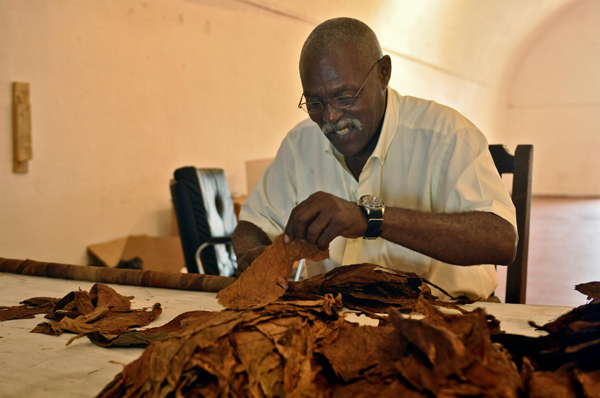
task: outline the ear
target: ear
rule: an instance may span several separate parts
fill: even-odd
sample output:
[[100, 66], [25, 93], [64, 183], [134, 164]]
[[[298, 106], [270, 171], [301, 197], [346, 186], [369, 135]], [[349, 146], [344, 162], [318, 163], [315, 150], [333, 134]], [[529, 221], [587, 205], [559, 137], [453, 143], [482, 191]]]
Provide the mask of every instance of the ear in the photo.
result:
[[391, 77], [392, 66], [391, 65], [391, 59], [389, 55], [384, 55], [381, 60], [380, 62], [379, 69], [379, 74], [382, 86], [382, 89], [387, 88], [388, 85]]

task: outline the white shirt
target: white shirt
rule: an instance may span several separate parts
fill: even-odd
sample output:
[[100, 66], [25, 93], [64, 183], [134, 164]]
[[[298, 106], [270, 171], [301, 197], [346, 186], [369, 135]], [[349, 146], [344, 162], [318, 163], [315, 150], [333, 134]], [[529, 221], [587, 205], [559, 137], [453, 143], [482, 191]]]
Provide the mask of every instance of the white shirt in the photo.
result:
[[[290, 131], [283, 141], [273, 162], [267, 169], [243, 206], [239, 218], [257, 225], [272, 239], [283, 233], [292, 209], [316, 191], [324, 191], [349, 201], [355, 201], [363, 195], [370, 194], [382, 198], [388, 207], [399, 207], [430, 212], [486, 211], [494, 213], [510, 222], [516, 228], [515, 209], [509, 194], [493, 163], [486, 138], [473, 124], [455, 110], [431, 101], [401, 95], [388, 87], [388, 98], [383, 126], [377, 146], [365, 165], [357, 182], [347, 167], [343, 156], [330, 143], [317, 125], [308, 118]], [[438, 285], [454, 296], [464, 295], [473, 298], [487, 298], [499, 284], [494, 265], [466, 266], [449, 265], [381, 238], [374, 240], [338, 238], [330, 243], [330, 259], [308, 265], [309, 276], [328, 271], [336, 266], [363, 263], [367, 262], [414, 273]]]

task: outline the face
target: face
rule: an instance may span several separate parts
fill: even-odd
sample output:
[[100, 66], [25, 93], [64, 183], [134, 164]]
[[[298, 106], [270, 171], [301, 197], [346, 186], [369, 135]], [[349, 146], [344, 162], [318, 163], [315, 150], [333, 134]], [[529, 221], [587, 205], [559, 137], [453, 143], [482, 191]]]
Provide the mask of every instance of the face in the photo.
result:
[[[321, 101], [326, 104], [326, 109], [321, 113], [309, 115], [314, 122], [318, 124], [328, 139], [339, 152], [348, 157], [368, 158], [376, 146], [380, 131], [386, 104], [385, 95], [391, 69], [389, 57], [385, 57], [376, 65], [368, 77], [369, 69], [376, 60], [366, 65], [357, 62], [356, 52], [352, 46], [347, 46], [339, 49], [333, 54], [318, 58], [308, 59], [302, 59], [300, 67], [301, 78], [305, 97], [307, 101]], [[358, 101], [352, 108], [336, 109], [325, 102], [331, 98], [344, 95], [355, 95], [366, 77], [367, 79], [358, 97]]]

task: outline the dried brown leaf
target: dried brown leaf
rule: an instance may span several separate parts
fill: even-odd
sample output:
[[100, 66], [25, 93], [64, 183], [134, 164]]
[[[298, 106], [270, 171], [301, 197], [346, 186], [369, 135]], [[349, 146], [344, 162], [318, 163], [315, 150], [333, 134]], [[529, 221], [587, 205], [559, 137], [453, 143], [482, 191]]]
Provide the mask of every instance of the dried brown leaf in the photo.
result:
[[575, 384], [572, 375], [568, 372], [560, 372], [538, 371], [532, 373], [527, 380], [527, 386], [528, 398], [577, 398], [578, 396], [575, 388]]
[[133, 310], [125, 312], [120, 312], [112, 311], [105, 307], [98, 307], [91, 313], [72, 319], [65, 316], [60, 322], [60, 326], [63, 330], [81, 334], [86, 334], [94, 332], [101, 332], [109, 334], [125, 333], [130, 327], [138, 327], [147, 325], [155, 319], [161, 314], [162, 310], [161, 306], [157, 302], [150, 311], [144, 310]]
[[33, 333], [39, 333], [49, 335], [61, 335], [63, 332], [59, 322], [45, 322], [40, 324], [39, 324], [30, 332]]
[[600, 281], [591, 282], [575, 285], [575, 289], [583, 294], [587, 295], [588, 300], [600, 301]]
[[24, 300], [20, 303], [21, 305], [9, 307], [5, 306], [0, 306], [0, 322], [9, 320], [33, 318], [36, 314], [48, 313], [59, 299], [47, 297], [36, 297]]
[[27, 304], [21, 304], [23, 305], [14, 306], [10, 307], [0, 306], [0, 321], [5, 321], [19, 319], [24, 319], [33, 318], [37, 314], [47, 313], [52, 307], [51, 303], [45, 306], [31, 306]]
[[96, 307], [108, 307], [115, 310], [122, 311], [128, 311], [131, 307], [131, 302], [129, 298], [121, 295], [114, 290], [110, 286], [102, 284], [95, 284], [90, 291], [90, 295]]
[[141, 345], [146, 346], [153, 342], [162, 340], [178, 332], [182, 329], [182, 322], [189, 318], [199, 318], [204, 317], [211, 313], [207, 311], [191, 311], [179, 315], [165, 325], [158, 327], [125, 332], [126, 333], [114, 333], [102, 331], [93, 331], [86, 336], [95, 344], [102, 347], [117, 346], [137, 346]]
[[236, 282], [219, 292], [217, 296], [220, 303], [227, 308], [236, 309], [243, 309], [266, 305], [274, 301], [283, 295], [288, 287], [288, 278], [292, 271], [294, 262], [304, 258], [316, 261], [320, 261], [328, 258], [328, 251], [321, 251], [317, 247], [297, 238], [289, 244], [284, 244], [282, 235], [277, 237], [240, 277]]
[[577, 370], [574, 372], [576, 379], [581, 386], [583, 394], [586, 398], [600, 398], [600, 369], [593, 371], [585, 372]]
[[386, 382], [372, 382], [369, 380], [361, 379], [353, 383], [346, 385], [337, 385], [333, 390], [333, 398], [344, 398], [348, 397], [359, 398], [386, 397], [419, 398], [423, 398], [429, 396], [424, 393], [415, 390], [398, 380], [393, 380]]
[[[338, 267], [326, 273], [318, 275], [298, 283], [290, 283], [289, 295], [310, 294], [316, 295], [333, 294], [342, 294], [344, 306], [362, 311], [368, 316], [372, 313], [384, 313], [391, 307], [406, 312], [413, 312], [416, 308], [417, 299], [422, 296], [430, 302], [440, 306], [464, 312], [456, 303], [440, 300], [433, 296], [429, 287], [431, 283], [413, 273], [389, 269], [373, 264], [364, 263]], [[378, 315], [373, 317], [379, 319]]]
[[332, 367], [336, 375], [345, 381], [356, 380], [369, 373], [371, 379], [377, 377], [378, 380], [389, 377], [396, 372], [394, 362], [400, 358], [404, 352], [407, 340], [399, 338], [396, 330], [391, 327], [360, 326], [346, 322], [340, 326], [337, 336], [332, 342], [328, 342], [317, 349], [316, 352], [324, 356]]

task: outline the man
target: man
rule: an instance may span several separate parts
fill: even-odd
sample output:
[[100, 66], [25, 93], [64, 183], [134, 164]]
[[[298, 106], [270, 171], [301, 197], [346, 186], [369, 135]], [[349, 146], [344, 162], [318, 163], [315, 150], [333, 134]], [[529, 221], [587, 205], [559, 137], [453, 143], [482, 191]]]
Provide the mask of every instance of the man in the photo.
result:
[[485, 137], [474, 125], [457, 112], [434, 102], [401, 95], [387, 86], [391, 75], [391, 58], [383, 55], [375, 33], [365, 23], [349, 18], [336, 18], [318, 25], [305, 42], [300, 56], [300, 73], [303, 89], [301, 106], [311, 117], [290, 131], [282, 143], [274, 161], [264, 174], [242, 209], [233, 242], [240, 268], [245, 269], [278, 234], [285, 233], [284, 242], [301, 239], [330, 249], [330, 259], [318, 264], [309, 264], [309, 275], [327, 271], [336, 266], [366, 262], [417, 273], [455, 295], [486, 299], [498, 285], [494, 264], [509, 264], [514, 257], [516, 245], [515, 210], [509, 195], [494, 166]]

